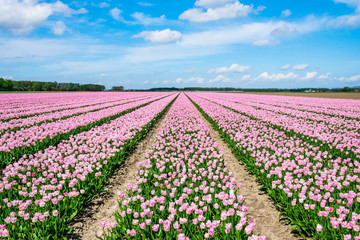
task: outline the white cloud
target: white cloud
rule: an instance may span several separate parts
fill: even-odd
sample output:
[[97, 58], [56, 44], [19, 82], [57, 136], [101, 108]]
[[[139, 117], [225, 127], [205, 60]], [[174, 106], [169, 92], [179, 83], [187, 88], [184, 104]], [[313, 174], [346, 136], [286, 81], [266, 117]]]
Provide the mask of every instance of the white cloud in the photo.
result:
[[265, 72], [261, 74], [254, 80], [263, 80], [276, 82], [277, 81], [288, 80], [297, 79], [298, 77], [298, 75], [293, 72], [291, 72], [287, 74], [286, 75], [281, 73], [277, 74], [271, 74], [271, 75], [267, 72]]
[[216, 68], [211, 69], [207, 72], [210, 73], [220, 73], [231, 72], [235, 72], [242, 73], [247, 71], [252, 67], [250, 66], [244, 66], [237, 64], [233, 64], [229, 67], [225, 67], [227, 66]]
[[360, 14], [349, 14], [351, 15], [346, 15], [340, 16], [336, 19], [335, 24], [336, 27], [347, 26], [356, 27], [360, 25]]
[[294, 65], [293, 68], [295, 70], [304, 70], [308, 68], [309, 66], [309, 64], [297, 64], [299, 65]]
[[245, 75], [240, 79], [243, 81], [250, 80], [251, 79], [251, 75]]
[[360, 0], [334, 0], [335, 3], [343, 3], [353, 7], [355, 7], [357, 12], [360, 12]]
[[207, 8], [215, 7], [227, 4], [227, 3], [234, 2], [234, 0], [196, 0], [195, 5], [195, 6]]
[[13, 80], [13, 76], [2, 76], [0, 77], [6, 80]]
[[188, 79], [178, 78], [174, 81], [177, 83], [204, 83], [204, 78], [198, 77], [192, 77]]
[[320, 29], [323, 23], [324, 19], [314, 19], [310, 18], [300, 22], [269, 21], [268, 22], [243, 24], [230, 26], [226, 28], [220, 27], [216, 27], [211, 30], [186, 34], [183, 35], [181, 41], [175, 42], [177, 44], [152, 46], [132, 47], [128, 48], [128, 52], [125, 56], [126, 61], [137, 62], [143, 62], [158, 61], [172, 59], [183, 59], [187, 58], [211, 55], [226, 51], [228, 45], [235, 44], [250, 44], [259, 39], [265, 39], [272, 38], [271, 34], [274, 30], [286, 25], [292, 29], [296, 29], [296, 34], [302, 34], [314, 31]]
[[98, 5], [98, 7], [102, 8], [106, 8], [110, 7], [110, 4], [106, 2], [100, 2]]
[[334, 0], [335, 3], [343, 3], [355, 8], [355, 13], [351, 14], [345, 15], [340, 16], [335, 19], [330, 21], [329, 25], [337, 27], [345, 26], [358, 27], [360, 24], [360, 0]]
[[227, 4], [223, 6], [213, 8], [209, 8], [204, 11], [203, 10], [205, 9], [199, 8], [194, 8], [187, 10], [180, 15], [179, 19], [183, 20], [187, 20], [191, 22], [207, 22], [212, 21], [229, 18], [245, 17], [246, 16], [253, 11], [253, 7], [251, 6], [242, 4], [238, 1], [235, 1], [237, 2]]
[[223, 82], [229, 82], [230, 80], [230, 79], [222, 75], [218, 75], [216, 78], [209, 80], [209, 83], [221, 82], [225, 83]]
[[328, 79], [331, 74], [329, 71], [327, 74], [323, 74], [317, 77], [317, 79]]
[[283, 10], [281, 14], [281, 17], [289, 17], [292, 13], [292, 11], [288, 9], [284, 10]]
[[289, 64], [285, 65], [281, 67], [282, 70], [286, 70], [290, 69], [291, 65]]
[[307, 72], [305, 76], [305, 77], [302, 78], [302, 80], [311, 80], [315, 78], [317, 76], [317, 72]]
[[163, 15], [158, 18], [155, 17], [155, 18], [148, 16], [150, 15], [145, 15], [145, 14], [140, 12], [136, 12], [131, 15], [131, 16], [136, 19], [138, 24], [147, 25], [160, 24], [164, 23], [164, 22], [166, 19], [165, 15]]
[[14, 0], [0, 0], [0, 28], [11, 32], [14, 34], [26, 34], [30, 32], [44, 23], [48, 18], [48, 17], [57, 13], [61, 13], [66, 16], [70, 16], [73, 14], [80, 14], [88, 12], [83, 8], [76, 10], [69, 8], [68, 5], [61, 3], [63, 2], [57, 1], [54, 3], [38, 3], [38, 0], [28, 0], [24, 1]]
[[357, 75], [353, 76], [349, 78], [348, 77], [348, 81], [352, 81], [350, 82], [356, 81], [360, 81], [360, 75]]
[[164, 29], [166, 30], [158, 31], [160, 30], [152, 31], [144, 31], [140, 33], [133, 36], [133, 37], [137, 38], [141, 37], [145, 39], [154, 43], [172, 43], [177, 41], [181, 39], [182, 35], [181, 33], [177, 31], [173, 31], [169, 29]]
[[154, 4], [146, 2], [139, 2], [137, 3], [139, 6], [148, 7], [154, 6]]
[[277, 41], [273, 41], [273, 42], [269, 40], [265, 39], [263, 40], [257, 40], [252, 43], [253, 46], [274, 46], [279, 44], [281, 42]]
[[121, 9], [117, 8], [114, 8], [110, 10], [110, 13], [113, 18], [118, 21], [124, 21], [124, 19], [121, 15], [123, 11]]
[[67, 29], [66, 25], [61, 21], [57, 21], [57, 23], [56, 21], [52, 28], [52, 32], [56, 35], [63, 35]]

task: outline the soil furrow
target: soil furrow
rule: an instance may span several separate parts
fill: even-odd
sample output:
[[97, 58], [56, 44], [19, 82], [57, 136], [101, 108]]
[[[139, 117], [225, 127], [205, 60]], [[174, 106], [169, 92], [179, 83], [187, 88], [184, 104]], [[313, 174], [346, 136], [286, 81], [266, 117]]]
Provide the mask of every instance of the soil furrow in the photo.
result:
[[118, 192], [126, 193], [127, 186], [136, 182], [134, 174], [137, 169], [138, 163], [146, 159], [145, 158], [146, 149], [150, 149], [152, 145], [152, 139], [154, 139], [167, 114], [167, 111], [154, 127], [150, 131], [146, 137], [137, 145], [135, 151], [123, 162], [119, 168], [107, 182], [103, 189], [104, 191], [97, 195], [88, 205], [70, 224], [74, 231], [73, 234], [67, 236], [68, 239], [79, 240], [90, 240], [97, 239], [96, 234], [103, 229], [99, 224], [100, 222], [104, 221], [108, 222], [115, 221], [113, 214], [118, 208], [118, 201], [119, 199]]
[[221, 147], [224, 153], [224, 159], [228, 166], [229, 171], [231, 171], [237, 183], [241, 183], [242, 186], [239, 192], [245, 198], [245, 204], [248, 208], [247, 213], [247, 217], [256, 219], [256, 226], [254, 230], [255, 234], [265, 235], [267, 240], [297, 240], [301, 239], [294, 235], [290, 226], [285, 224], [283, 220], [279, 219], [279, 215], [280, 213], [270, 198], [263, 192], [258, 189], [262, 186], [257, 181], [255, 176], [252, 175], [247, 169], [234, 155], [231, 150], [223, 140], [218, 132], [212, 128], [211, 124], [204, 118], [199, 111], [199, 114], [208, 127], [212, 132], [214, 141]]

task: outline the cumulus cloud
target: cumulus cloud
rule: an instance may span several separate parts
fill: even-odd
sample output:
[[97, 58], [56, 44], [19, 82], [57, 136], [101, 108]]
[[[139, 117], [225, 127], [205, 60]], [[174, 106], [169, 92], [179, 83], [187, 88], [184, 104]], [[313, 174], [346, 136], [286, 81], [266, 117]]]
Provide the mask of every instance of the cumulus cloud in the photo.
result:
[[360, 0], [334, 0], [335, 3], [343, 3], [353, 7], [355, 7], [357, 12], [360, 12]]
[[336, 19], [336, 23], [335, 26], [338, 27], [344, 26], [357, 27], [359, 24], [360, 26], [360, 14], [349, 14], [351, 15], [346, 15], [340, 16]]
[[352, 27], [356, 27], [360, 25], [360, 0], [334, 0], [335, 3], [341, 3], [346, 4], [350, 6], [355, 8], [355, 12], [351, 14], [339, 16], [334, 20], [330, 21], [330, 25], [335, 25], [335, 27], [348, 26]]
[[293, 68], [295, 70], [304, 70], [308, 68], [309, 66], [309, 64], [297, 64], [299, 65], [294, 65]]
[[57, 21], [57, 23], [56, 21], [52, 28], [52, 32], [56, 35], [63, 35], [67, 29], [66, 25], [61, 21]]
[[317, 77], [317, 79], [328, 79], [331, 74], [329, 71], [327, 74], [323, 74]]
[[106, 2], [100, 2], [100, 3], [96, 5], [94, 4], [96, 6], [100, 8], [106, 8], [110, 7], [110, 4]]
[[173, 31], [169, 29], [164, 29], [166, 30], [158, 31], [160, 30], [152, 31], [144, 31], [140, 33], [133, 36], [133, 37], [137, 38], [141, 37], [145, 39], [154, 43], [172, 43], [177, 41], [181, 39], [182, 35], [181, 33], [177, 31]]
[[136, 20], [138, 24], [147, 25], [162, 24], [166, 19], [165, 15], [163, 15], [157, 18], [155, 17], [150, 17], [150, 16], [140, 12], [136, 12], [131, 15], [131, 16], [136, 19]]
[[284, 23], [283, 25], [279, 27], [274, 29], [270, 34], [271, 37], [281, 37], [292, 34], [296, 33], [296, 28], [294, 26], [290, 26], [289, 24]]
[[302, 34], [312, 32], [321, 29], [323, 23], [323, 19], [314, 19], [310, 18], [302, 21], [296, 22], [272, 21], [256, 23], [249, 23], [230, 26], [226, 28], [220, 27], [214, 27], [213, 29], [204, 31], [185, 34], [182, 36], [182, 40], [173, 45], [141, 46], [143, 47], [130, 47], [125, 57], [127, 61], [136, 62], [143, 62], [164, 60], [171, 59], [181, 59], [200, 56], [206, 56], [223, 52], [226, 46], [233, 44], [250, 44], [260, 39], [272, 39], [271, 32], [287, 24], [292, 30], [292, 28], [296, 29], [296, 34]]
[[216, 68], [211, 69], [207, 72], [210, 73], [220, 73], [231, 72], [235, 72], [242, 73], [247, 71], [252, 67], [250, 66], [244, 66], [237, 64], [233, 64], [229, 67], [225, 67], [227, 66]]
[[86, 9], [82, 8], [78, 10], [71, 9], [68, 5], [65, 4], [60, 1], [56, 1], [55, 3], [40, 3], [36, 0], [27, 1], [11, 0], [0, 0], [0, 28], [18, 35], [19, 34], [26, 34], [30, 32], [36, 28], [44, 23], [48, 18], [48, 17], [57, 13], [61, 13], [66, 16], [70, 16], [73, 14], [80, 14], [87, 13]]
[[305, 76], [306, 77], [301, 78], [304, 80], [310, 80], [314, 79], [317, 75], [317, 72], [307, 72]]
[[227, 77], [222, 75], [218, 75], [216, 78], [212, 79], [209, 80], [209, 83], [221, 82], [225, 83], [223, 82], [228, 82], [231, 80]]
[[180, 15], [179, 19], [183, 20], [187, 20], [191, 22], [207, 22], [212, 21], [229, 18], [245, 17], [254, 10], [252, 6], [241, 4], [238, 0], [233, 3], [229, 3], [223, 6], [216, 7], [212, 8], [207, 8], [204, 12], [204, 8], [194, 8], [187, 10]]
[[292, 11], [288, 9], [284, 10], [283, 10], [281, 14], [281, 17], [289, 17], [292, 13]]
[[282, 70], [286, 70], [290, 69], [291, 65], [289, 64], [285, 65], [281, 67]]
[[275, 74], [271, 74], [271, 75], [267, 72], [265, 72], [261, 74], [254, 80], [261, 80], [277, 82], [276, 81], [288, 80], [297, 79], [298, 77], [298, 75], [293, 72], [291, 72], [287, 74], [281, 74], [283, 73]]
[[353, 76], [349, 78], [348, 77], [348, 81], [354, 82], [355, 81], [360, 81], [360, 75], [356, 75], [354, 76]]
[[124, 19], [121, 15], [123, 11], [121, 9], [117, 8], [114, 8], [110, 10], [110, 13], [113, 18], [118, 21], [124, 21]]
[[201, 83], [199, 84], [204, 83], [204, 78], [198, 77], [190, 77], [192, 78], [185, 79], [181, 78], [178, 78], [174, 81], [177, 83]]
[[281, 42], [277, 41], [271, 41], [267, 39], [263, 39], [265, 40], [258, 40], [253, 42], [252, 45], [255, 46], [274, 46], [279, 44]]
[[13, 80], [13, 76], [2, 76], [0, 77], [6, 80]]

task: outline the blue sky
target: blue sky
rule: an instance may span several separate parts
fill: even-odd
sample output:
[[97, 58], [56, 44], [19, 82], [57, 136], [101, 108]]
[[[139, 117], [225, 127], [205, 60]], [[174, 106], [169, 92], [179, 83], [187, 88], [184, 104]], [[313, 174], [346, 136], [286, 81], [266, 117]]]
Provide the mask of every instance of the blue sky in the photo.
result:
[[102, 84], [109, 88], [115, 85], [122, 85], [127, 89], [135, 88], [200, 86], [213, 87], [242, 87], [246, 88], [269, 87], [291, 88], [302, 87], [339, 87], [360, 85], [360, 0], [294, 0], [290, 1], [268, 0], [262, 1], [252, 0], [140, 0], [72, 1], [0, 0], [0, 76], [17, 80], [27, 80], [90, 83]]

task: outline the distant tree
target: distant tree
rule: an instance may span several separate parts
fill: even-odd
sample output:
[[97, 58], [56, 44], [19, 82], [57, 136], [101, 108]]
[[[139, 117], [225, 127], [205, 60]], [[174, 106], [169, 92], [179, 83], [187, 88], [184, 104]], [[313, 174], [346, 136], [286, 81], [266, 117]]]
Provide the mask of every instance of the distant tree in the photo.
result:
[[343, 87], [341, 91], [344, 92], [348, 92], [353, 91], [353, 89], [349, 87], [344, 87], [344, 89]]
[[12, 80], [5, 80], [4, 78], [0, 78], [0, 91], [9, 91], [13, 90], [13, 84]]
[[124, 87], [122, 86], [113, 86], [111, 90], [112, 91], [124, 91]]

